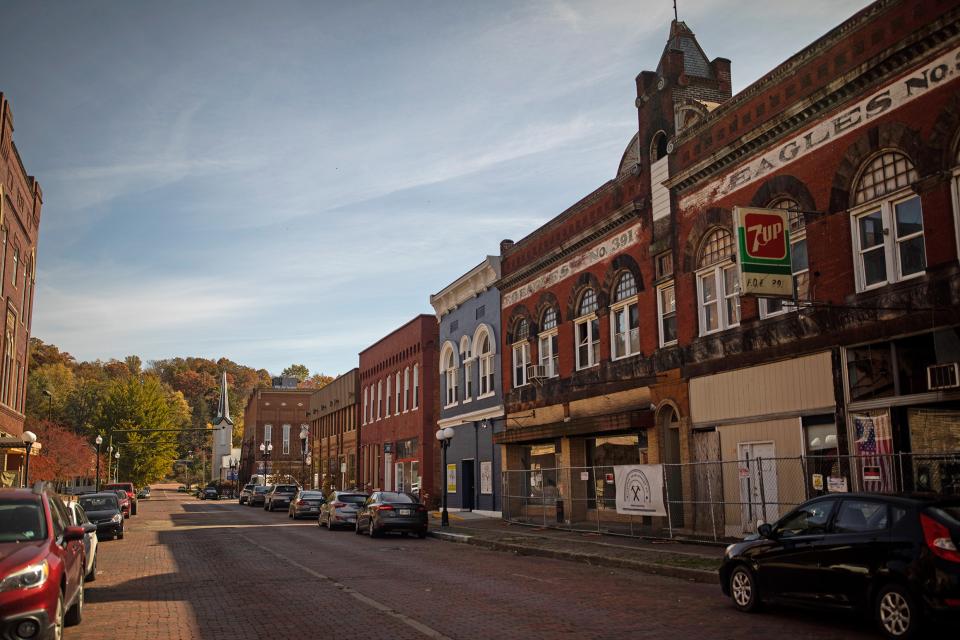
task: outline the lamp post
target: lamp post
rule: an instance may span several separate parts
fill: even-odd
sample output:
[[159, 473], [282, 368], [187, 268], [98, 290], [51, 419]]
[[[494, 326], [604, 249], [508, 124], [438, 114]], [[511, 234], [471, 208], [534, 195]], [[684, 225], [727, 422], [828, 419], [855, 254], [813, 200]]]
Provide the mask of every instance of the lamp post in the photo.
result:
[[95, 439], [96, 449], [96, 480], [95, 484], [96, 492], [99, 492], [100, 488], [100, 447], [103, 441], [102, 436], [98, 434]]
[[442, 501], [441, 522], [441, 526], [445, 527], [449, 526], [449, 518], [447, 506], [447, 493], [446, 480], [447, 458], [447, 449], [454, 435], [454, 430], [451, 426], [446, 428], [437, 430], [436, 437], [440, 443], [442, 450], [442, 463], [443, 471], [441, 475], [441, 497]]
[[305, 486], [305, 472], [307, 452], [307, 447], [309, 432], [309, 427], [306, 425], [302, 425], [300, 433], [301, 445], [301, 456], [302, 460], [301, 471], [301, 487]]
[[30, 454], [34, 443], [37, 441], [37, 435], [30, 431], [25, 431], [22, 436], [25, 448], [25, 461], [24, 468], [23, 487], [29, 487], [29, 464]]
[[52, 420], [52, 399], [53, 395], [51, 391], [47, 388], [43, 389], [43, 393], [48, 399], [48, 420]]
[[108, 454], [107, 459], [108, 467], [106, 471], [107, 479], [108, 484], [112, 476], [113, 450], [113, 444], [108, 444], [107, 450]]
[[119, 482], [119, 463], [120, 453], [119, 448], [114, 455], [115, 460], [114, 471], [114, 482]]
[[272, 443], [261, 443], [259, 448], [264, 462], [264, 480], [263, 484], [266, 485], [268, 484], [267, 479], [269, 472], [269, 458], [272, 452], [273, 448]]

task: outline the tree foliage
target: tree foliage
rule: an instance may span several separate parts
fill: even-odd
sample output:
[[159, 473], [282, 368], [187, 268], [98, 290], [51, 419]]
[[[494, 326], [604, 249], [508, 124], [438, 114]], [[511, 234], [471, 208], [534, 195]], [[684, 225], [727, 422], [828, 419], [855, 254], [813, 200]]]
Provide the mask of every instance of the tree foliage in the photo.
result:
[[294, 377], [301, 383], [305, 381], [310, 375], [309, 369], [304, 364], [292, 364], [282, 371], [281, 375], [287, 377]]

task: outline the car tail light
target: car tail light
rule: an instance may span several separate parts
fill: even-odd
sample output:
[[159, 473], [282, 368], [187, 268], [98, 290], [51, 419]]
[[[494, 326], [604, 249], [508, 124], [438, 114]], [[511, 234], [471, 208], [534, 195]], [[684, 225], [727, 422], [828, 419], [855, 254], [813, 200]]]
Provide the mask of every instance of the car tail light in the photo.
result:
[[347, 506], [347, 504], [343, 502], [337, 501], [331, 503], [331, 506], [335, 508], [341, 508]]
[[379, 505], [375, 508], [379, 511], [393, 511], [394, 507], [390, 505], [386, 504], [381, 504], [383, 505]]
[[931, 517], [924, 514], [920, 514], [920, 518], [926, 544], [935, 555], [948, 561], [960, 563], [960, 553], [953, 541], [949, 529], [945, 526]]
[[302, 506], [307, 504], [307, 502], [305, 500], [301, 499], [297, 501], [297, 505], [298, 505]]
[[947, 598], [949, 599], [945, 599], [945, 603], [950, 607], [960, 607], [960, 599], [951, 599]]

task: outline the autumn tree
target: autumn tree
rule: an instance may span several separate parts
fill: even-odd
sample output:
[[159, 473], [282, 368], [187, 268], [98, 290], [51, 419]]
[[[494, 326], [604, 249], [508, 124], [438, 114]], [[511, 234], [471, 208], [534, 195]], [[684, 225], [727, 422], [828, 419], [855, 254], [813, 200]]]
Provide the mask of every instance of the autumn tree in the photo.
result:
[[281, 375], [285, 377], [294, 377], [301, 383], [307, 379], [310, 375], [309, 370], [304, 364], [292, 364], [282, 371]]

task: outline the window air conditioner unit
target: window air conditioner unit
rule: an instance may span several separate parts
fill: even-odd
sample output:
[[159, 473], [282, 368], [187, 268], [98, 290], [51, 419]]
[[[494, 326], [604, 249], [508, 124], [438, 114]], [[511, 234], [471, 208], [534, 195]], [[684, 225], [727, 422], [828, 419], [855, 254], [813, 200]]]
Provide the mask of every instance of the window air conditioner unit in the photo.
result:
[[527, 378], [531, 380], [538, 379], [542, 379], [547, 377], [546, 366], [542, 365], [535, 364], [531, 364], [527, 366]]
[[957, 388], [960, 387], [960, 363], [955, 362], [953, 363], [932, 365], [927, 367], [928, 389], [932, 391], [937, 390]]

